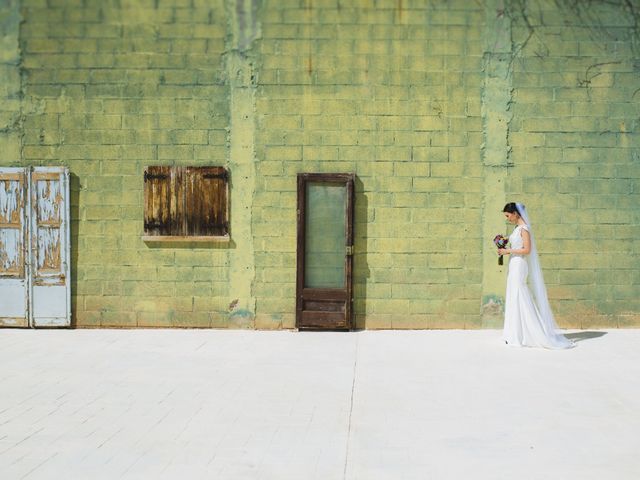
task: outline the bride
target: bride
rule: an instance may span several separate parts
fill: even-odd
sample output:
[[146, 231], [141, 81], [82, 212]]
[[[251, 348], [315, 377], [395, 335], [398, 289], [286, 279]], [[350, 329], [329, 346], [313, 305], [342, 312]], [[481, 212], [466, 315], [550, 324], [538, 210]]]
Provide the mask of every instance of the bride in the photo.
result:
[[[557, 333], [557, 326], [547, 298], [546, 290], [534, 240], [525, 206], [519, 203], [509, 203], [502, 209], [508, 221], [516, 226], [509, 238], [510, 248], [498, 249], [498, 255], [510, 255], [507, 281], [503, 338], [508, 345], [520, 346], [543, 347], [553, 349], [573, 348], [574, 343], [561, 334]], [[529, 273], [533, 294], [529, 290], [526, 282]]]

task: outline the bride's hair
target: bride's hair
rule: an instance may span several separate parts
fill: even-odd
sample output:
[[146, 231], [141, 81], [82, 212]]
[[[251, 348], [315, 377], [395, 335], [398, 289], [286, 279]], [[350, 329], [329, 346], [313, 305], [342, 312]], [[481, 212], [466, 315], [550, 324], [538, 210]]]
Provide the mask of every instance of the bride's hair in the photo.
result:
[[519, 212], [517, 208], [516, 203], [512, 202], [510, 202], [505, 205], [503, 209], [503, 212], [512, 213], [518, 213], [519, 215]]

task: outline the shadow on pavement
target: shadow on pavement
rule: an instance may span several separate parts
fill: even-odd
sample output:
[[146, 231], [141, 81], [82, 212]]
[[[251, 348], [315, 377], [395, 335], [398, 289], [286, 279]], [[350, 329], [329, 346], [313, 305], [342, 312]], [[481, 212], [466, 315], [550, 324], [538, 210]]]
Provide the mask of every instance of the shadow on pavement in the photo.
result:
[[585, 331], [583, 332], [579, 332], [564, 334], [564, 336], [576, 342], [601, 337], [607, 334], [607, 332], [601, 331]]

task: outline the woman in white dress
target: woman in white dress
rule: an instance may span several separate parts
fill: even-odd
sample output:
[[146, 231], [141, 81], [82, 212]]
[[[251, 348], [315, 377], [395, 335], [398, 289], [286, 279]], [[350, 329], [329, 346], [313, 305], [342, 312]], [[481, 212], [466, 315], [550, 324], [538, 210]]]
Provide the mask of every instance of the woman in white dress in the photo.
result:
[[[510, 255], [507, 281], [503, 338], [508, 345], [517, 346], [543, 347], [553, 349], [572, 348], [575, 344], [559, 332], [550, 307], [527, 212], [523, 204], [509, 203], [502, 209], [508, 221], [516, 226], [509, 238], [510, 248], [498, 249], [498, 255]], [[533, 291], [533, 296], [527, 285], [528, 275]]]

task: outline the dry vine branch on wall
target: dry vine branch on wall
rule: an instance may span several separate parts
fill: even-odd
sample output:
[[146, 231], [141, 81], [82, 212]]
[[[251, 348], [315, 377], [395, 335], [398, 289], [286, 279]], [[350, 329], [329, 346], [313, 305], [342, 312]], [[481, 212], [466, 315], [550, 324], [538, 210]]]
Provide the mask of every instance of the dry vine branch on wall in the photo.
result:
[[[522, 53], [535, 38], [539, 47], [532, 55], [542, 60], [551, 53], [545, 41], [543, 28], [547, 27], [543, 14], [545, 4], [555, 5], [557, 11], [564, 16], [563, 22], [566, 27], [574, 27], [586, 32], [593, 43], [601, 47], [606, 61], [595, 63], [587, 67], [583, 77], [577, 79], [578, 86], [585, 88], [590, 96], [590, 89], [593, 79], [604, 73], [600, 66], [621, 64], [626, 60], [630, 60], [634, 71], [640, 71], [640, 0], [552, 0], [505, 0], [505, 10], [498, 13], [508, 16], [512, 23], [512, 53], [511, 64], [516, 59], [523, 59]], [[632, 101], [640, 91], [638, 87], [631, 96]], [[531, 14], [537, 10], [537, 19]], [[516, 38], [519, 32], [521, 39]]]
[[[566, 13], [565, 25], [587, 28], [593, 41], [602, 45], [604, 50], [606, 41], [629, 41], [636, 68], [640, 70], [640, 0], [554, 0], [554, 4], [559, 11]], [[526, 32], [525, 38], [521, 40], [513, 39], [514, 49], [513, 57], [518, 57], [533, 39], [537, 39], [543, 50], [534, 52], [539, 59], [548, 56], [549, 50], [538, 29], [545, 26], [543, 15], [543, 2], [539, 0], [506, 0], [503, 13], [509, 17], [515, 26], [522, 23]], [[612, 25], [608, 20], [607, 12], [614, 15], [619, 21]], [[537, 22], [532, 21], [531, 11], [537, 10], [539, 18]]]
[[636, 4], [636, 6], [632, 0], [623, 0], [627, 7], [632, 17], [634, 23], [632, 28], [633, 32], [631, 40], [632, 44], [632, 50], [636, 59], [634, 66], [636, 70], [640, 70], [640, 61], [638, 60], [640, 49], [640, 5]]
[[607, 65], [613, 65], [623, 63], [620, 61], [613, 61], [611, 62], [604, 62], [593, 64], [586, 69], [584, 79], [579, 79], [577, 84], [581, 87], [587, 88], [591, 85], [591, 81], [598, 76], [602, 74], [601, 70], [594, 73], [590, 73], [592, 69]]
[[[589, 28], [591, 38], [595, 42], [602, 42], [606, 40], [621, 41], [626, 39], [630, 41], [631, 51], [636, 63], [636, 68], [639, 68], [638, 62], [640, 58], [640, 2], [636, 0], [574, 0], [570, 2], [559, 0], [553, 0], [558, 8], [576, 17], [579, 21], [578, 26]], [[608, 11], [613, 13], [621, 20], [613, 25], [607, 21], [602, 7], [606, 7]]]
[[[505, 7], [500, 13], [505, 15], [510, 18], [513, 26], [524, 25], [526, 32], [525, 38], [521, 40], [516, 39], [514, 33], [514, 29], [512, 29], [512, 37], [513, 49], [511, 63], [517, 58], [521, 58], [521, 54], [533, 39], [537, 40], [538, 47], [533, 54], [541, 60], [549, 55], [549, 49], [545, 43], [543, 38], [539, 31], [539, 27], [544, 25], [541, 7], [537, 1], [533, 2], [528, 0], [506, 0]], [[536, 6], [538, 19], [537, 22], [532, 21], [530, 10], [533, 3]]]

